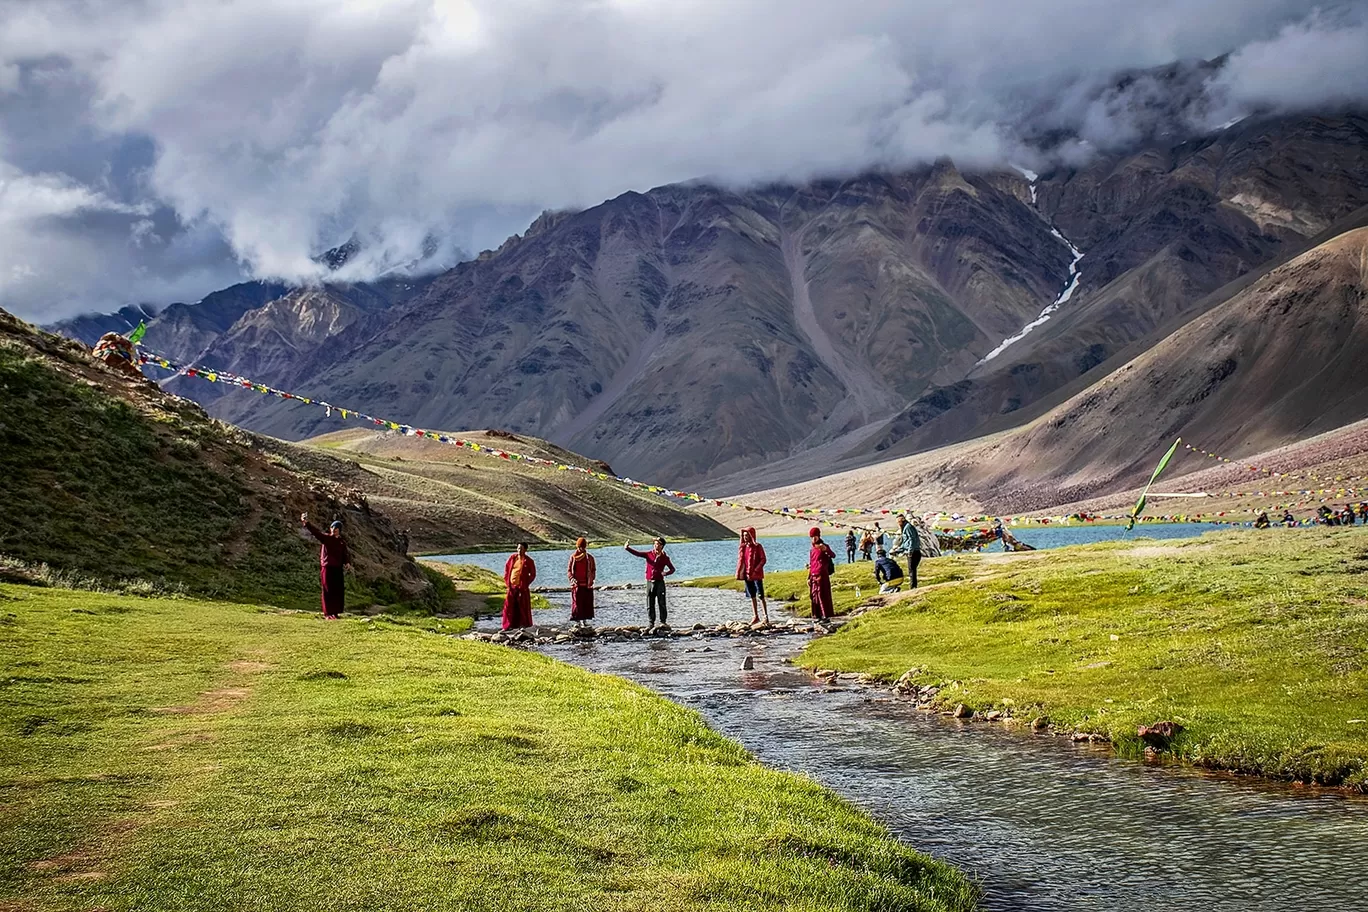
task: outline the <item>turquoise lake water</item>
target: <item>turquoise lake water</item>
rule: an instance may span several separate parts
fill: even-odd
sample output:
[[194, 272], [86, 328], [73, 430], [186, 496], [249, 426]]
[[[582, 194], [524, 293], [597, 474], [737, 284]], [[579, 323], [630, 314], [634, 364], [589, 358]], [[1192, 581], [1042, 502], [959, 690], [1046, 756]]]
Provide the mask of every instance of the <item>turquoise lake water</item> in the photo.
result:
[[[1126, 533], [1124, 526], [1106, 525], [1034, 526], [1011, 530], [1018, 539], [1037, 548], [1044, 549], [1118, 539], [1132, 540], [1189, 538], [1228, 527], [1200, 523], [1151, 524]], [[736, 564], [737, 540], [729, 539], [720, 541], [689, 542], [666, 546], [677, 571], [674, 579], [683, 580], [700, 577], [733, 574]], [[644, 579], [644, 561], [626, 553], [621, 546], [591, 549], [596, 561], [599, 585], [640, 581]], [[807, 536], [761, 537], [768, 559], [767, 570], [772, 572], [806, 567], [809, 546]], [[565, 569], [570, 553], [569, 549], [532, 552], [538, 567], [538, 585], [557, 586], [566, 584]], [[502, 573], [508, 554], [498, 553], [440, 555], [431, 559], [478, 566]], [[844, 561], [844, 541], [834, 536], [828, 540]], [[648, 551], [652, 545], [645, 541], [632, 543], [637, 550]], [[1000, 544], [995, 543], [985, 550], [1001, 550]], [[1265, 530], [1260, 534], [1278, 534], [1281, 530]]]

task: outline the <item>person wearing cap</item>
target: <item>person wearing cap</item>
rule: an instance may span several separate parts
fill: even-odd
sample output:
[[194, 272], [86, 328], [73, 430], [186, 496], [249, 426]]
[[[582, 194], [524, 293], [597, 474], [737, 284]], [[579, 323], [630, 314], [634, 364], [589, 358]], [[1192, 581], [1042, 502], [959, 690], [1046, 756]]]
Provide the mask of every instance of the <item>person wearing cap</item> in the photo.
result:
[[303, 513], [300, 518], [302, 526], [321, 544], [320, 555], [321, 605], [324, 619], [337, 619], [344, 609], [345, 597], [345, 582], [344, 571], [352, 567], [349, 549], [342, 535], [342, 521], [332, 521], [327, 534], [309, 522], [307, 513]]
[[822, 540], [820, 528], [812, 527], [809, 531], [811, 546], [809, 560], [809, 584], [812, 609], [812, 615], [815, 619], [824, 620], [834, 617], [834, 607], [830, 581], [835, 565], [835, 555], [831, 548]]
[[596, 577], [596, 565], [594, 557], [587, 552], [587, 540], [582, 537], [577, 539], [574, 550], [569, 559], [567, 574], [571, 584], [571, 620], [578, 626], [586, 626], [595, 617], [593, 588]]
[[654, 539], [654, 549], [649, 552], [634, 550], [628, 542], [623, 546], [627, 552], [646, 561], [645, 575], [647, 583], [647, 592], [649, 627], [654, 628], [656, 624], [656, 610], [658, 602], [660, 624], [668, 628], [666, 601], [666, 589], [665, 578], [675, 572], [675, 568], [665, 551], [666, 541], [662, 536]]
[[741, 531], [736, 578], [744, 582], [746, 593], [752, 602], [753, 614], [753, 624], [760, 624], [760, 605], [764, 610], [764, 622], [767, 626], [770, 622], [764, 588], [764, 568], [767, 560], [764, 548], [757, 540], [756, 531], [752, 526]]
[[523, 542], [517, 545], [516, 552], [506, 560], [504, 577], [506, 588], [506, 594], [502, 616], [502, 630], [533, 626], [530, 586], [537, 576], [535, 561], [527, 553], [527, 544]]

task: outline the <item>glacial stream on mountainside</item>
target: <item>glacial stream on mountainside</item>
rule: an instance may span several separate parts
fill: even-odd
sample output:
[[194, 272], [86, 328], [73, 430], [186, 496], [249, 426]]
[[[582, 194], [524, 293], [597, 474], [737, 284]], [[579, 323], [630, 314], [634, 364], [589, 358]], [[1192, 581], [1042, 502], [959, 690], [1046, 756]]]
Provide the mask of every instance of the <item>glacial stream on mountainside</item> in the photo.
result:
[[[541, 650], [551, 657], [632, 680], [701, 713], [712, 727], [739, 742], [768, 766], [809, 776], [862, 807], [910, 845], [957, 866], [981, 883], [986, 910], [1126, 910], [1155, 908], [1231, 912], [1299, 910], [1368, 910], [1360, 864], [1368, 847], [1368, 799], [1115, 758], [1104, 748], [923, 713], [879, 689], [843, 682], [832, 688], [789, 663], [808, 638], [782, 635], [756, 639], [677, 638], [548, 646]], [[749, 603], [739, 592], [670, 587], [670, 619], [676, 628], [749, 618]], [[645, 624], [644, 590], [599, 591], [597, 624]], [[538, 624], [568, 624], [568, 595], [551, 593], [552, 608], [538, 613]], [[497, 629], [498, 618], [481, 620], [479, 629]], [[741, 670], [747, 655], [754, 658], [753, 670]]]

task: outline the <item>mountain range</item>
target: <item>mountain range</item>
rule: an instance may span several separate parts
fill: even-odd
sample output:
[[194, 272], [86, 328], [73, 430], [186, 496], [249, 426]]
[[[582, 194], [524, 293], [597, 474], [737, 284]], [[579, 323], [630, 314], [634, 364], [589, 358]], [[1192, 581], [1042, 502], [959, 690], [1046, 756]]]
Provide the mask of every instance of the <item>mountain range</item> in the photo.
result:
[[[1368, 222], [1368, 117], [1357, 111], [1251, 117], [1192, 139], [1154, 134], [1123, 151], [1099, 152], [1075, 168], [970, 170], [945, 159], [919, 168], [751, 188], [727, 188], [703, 181], [628, 193], [581, 212], [547, 213], [499, 248], [428, 279], [293, 289], [256, 281], [218, 292], [193, 305], [172, 305], [149, 319], [146, 344], [169, 355], [428, 428], [494, 428], [535, 435], [603, 460], [635, 478], [733, 493], [768, 488], [1031, 427], [1030, 454], [1044, 466], [1063, 466], [1067, 447], [1093, 460], [1100, 484], [1125, 482], [1136, 469], [1136, 433], [1108, 430], [1113, 446], [1092, 448], [1086, 435], [1065, 441], [1038, 429], [1041, 416], [1118, 385], [1115, 375], [1171, 378], [1196, 396], [1208, 377], [1242, 377], [1238, 409], [1225, 404], [1200, 418], [1209, 438], [1238, 447], [1275, 445], [1322, 423], [1368, 417], [1368, 403], [1331, 394], [1359, 376], [1348, 362], [1327, 370], [1335, 345], [1357, 337], [1356, 315], [1325, 303], [1354, 295], [1342, 262], [1359, 235], [1333, 239]], [[299, 439], [339, 428], [317, 411], [179, 379], [172, 386], [226, 420], [272, 435]], [[976, 469], [974, 485], [1068, 484], [1058, 473], [1016, 465], [1006, 474]], [[1265, 311], [1295, 269], [1295, 323], [1274, 320]], [[1277, 377], [1261, 372], [1275, 331], [1310, 355], [1279, 359]], [[1244, 334], [1234, 369], [1206, 353], [1226, 350], [1237, 325]], [[89, 341], [99, 322], [86, 318], [56, 328]], [[1222, 337], [1191, 335], [1226, 313]], [[1303, 421], [1306, 410], [1334, 401], [1323, 421]], [[1104, 434], [1097, 424], [1069, 419], [1077, 434]]]

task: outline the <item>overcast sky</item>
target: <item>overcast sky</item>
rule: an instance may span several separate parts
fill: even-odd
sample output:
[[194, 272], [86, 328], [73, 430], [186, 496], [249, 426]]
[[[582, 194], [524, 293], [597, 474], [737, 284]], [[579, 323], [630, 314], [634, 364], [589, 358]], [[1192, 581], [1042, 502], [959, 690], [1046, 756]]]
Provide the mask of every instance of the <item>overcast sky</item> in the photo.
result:
[[[496, 245], [544, 209], [588, 206], [623, 192], [701, 176], [739, 184], [916, 164], [946, 154], [964, 166], [1046, 165], [1135, 135], [1130, 99], [1101, 91], [1118, 69], [1234, 54], [1226, 68], [1199, 87], [1199, 102], [1183, 114], [1192, 130], [1209, 128], [1259, 105], [1295, 109], [1368, 100], [1368, 0], [1309, 6], [1300, 0], [361, 0], [5, 0], [0, 5], [0, 306], [41, 321], [137, 301], [191, 300], [248, 275], [304, 281], [317, 273], [311, 256], [356, 234], [366, 247], [350, 278], [421, 260], [430, 266]], [[1033, 152], [1020, 138], [1043, 125], [1071, 127], [1090, 144]]]

